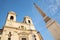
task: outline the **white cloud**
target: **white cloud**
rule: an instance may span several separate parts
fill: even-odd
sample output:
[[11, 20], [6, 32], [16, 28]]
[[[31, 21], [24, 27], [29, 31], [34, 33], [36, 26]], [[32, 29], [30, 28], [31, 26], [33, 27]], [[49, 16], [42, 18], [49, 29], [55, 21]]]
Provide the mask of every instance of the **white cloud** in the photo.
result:
[[58, 7], [55, 5], [49, 5], [49, 8], [48, 9], [51, 14], [51, 15], [55, 15], [57, 13]]
[[48, 6], [47, 11], [49, 11], [49, 12], [52, 16], [56, 14], [59, 8], [58, 8], [60, 5], [60, 0], [52, 0], [54, 1], [50, 0], [51, 4]]
[[60, 0], [56, 0], [56, 3], [59, 7], [60, 5]]

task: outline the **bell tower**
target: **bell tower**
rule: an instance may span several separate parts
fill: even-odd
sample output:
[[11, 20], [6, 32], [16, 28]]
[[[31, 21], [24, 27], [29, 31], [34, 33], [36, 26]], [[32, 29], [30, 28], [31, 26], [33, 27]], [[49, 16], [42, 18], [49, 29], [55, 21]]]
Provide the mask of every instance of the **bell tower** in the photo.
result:
[[15, 12], [12, 11], [8, 13], [7, 22], [8, 20], [11, 21], [16, 21], [16, 16]]
[[26, 17], [25, 15], [24, 20], [23, 22], [28, 25], [29, 25], [29, 29], [31, 30], [35, 30], [35, 27], [34, 26], [31, 18], [27, 16]]
[[32, 20], [30, 17], [26, 16], [24, 18], [24, 23], [31, 25], [33, 25]]
[[11, 11], [10, 11], [7, 16], [6, 22], [5, 26], [12, 26], [15, 21], [16, 23], [16, 16], [15, 12]]

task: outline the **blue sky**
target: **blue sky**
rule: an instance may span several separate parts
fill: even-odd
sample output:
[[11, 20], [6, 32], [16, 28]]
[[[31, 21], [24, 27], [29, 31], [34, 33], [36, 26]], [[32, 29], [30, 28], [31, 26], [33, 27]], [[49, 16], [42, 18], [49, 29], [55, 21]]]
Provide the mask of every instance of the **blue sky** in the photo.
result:
[[44, 40], [54, 40], [53, 36], [51, 34], [46, 27], [46, 25], [44, 21], [42, 15], [41, 17], [41, 13], [40, 15], [39, 13], [33, 4], [33, 2], [37, 3], [37, 4], [46, 14], [48, 16], [56, 21], [60, 24], [60, 20], [59, 22], [60, 18], [60, 10], [59, 12], [60, 8], [60, 0], [0, 0], [0, 28], [2, 28], [4, 26], [8, 12], [11, 11], [12, 11], [16, 12], [17, 16], [17, 22], [22, 22], [24, 17], [24, 16], [28, 16], [31, 17], [33, 22], [36, 29], [36, 30], [40, 32]]

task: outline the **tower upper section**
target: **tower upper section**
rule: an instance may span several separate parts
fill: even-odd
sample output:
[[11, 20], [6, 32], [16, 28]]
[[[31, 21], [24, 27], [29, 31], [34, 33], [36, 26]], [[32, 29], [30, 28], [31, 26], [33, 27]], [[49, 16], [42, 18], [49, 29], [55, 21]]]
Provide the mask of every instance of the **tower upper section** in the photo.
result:
[[26, 16], [25, 15], [24, 20], [23, 22], [30, 25], [33, 25], [32, 20], [30, 17]]
[[16, 16], [15, 12], [12, 11], [8, 13], [8, 15], [7, 20], [12, 21], [16, 21]]

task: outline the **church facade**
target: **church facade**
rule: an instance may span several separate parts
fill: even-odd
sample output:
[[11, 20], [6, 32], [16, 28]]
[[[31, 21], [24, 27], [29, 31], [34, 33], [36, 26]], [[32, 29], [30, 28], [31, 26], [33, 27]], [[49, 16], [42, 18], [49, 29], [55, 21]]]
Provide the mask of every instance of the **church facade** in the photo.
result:
[[37, 31], [36, 30], [34, 26], [31, 18], [27, 16], [25, 16], [23, 22], [16, 22], [16, 13], [12, 11], [8, 13], [5, 25], [4, 25], [3, 29], [0, 29], [0, 40], [43, 40], [43, 39], [40, 33]]

